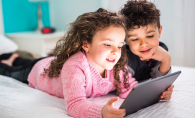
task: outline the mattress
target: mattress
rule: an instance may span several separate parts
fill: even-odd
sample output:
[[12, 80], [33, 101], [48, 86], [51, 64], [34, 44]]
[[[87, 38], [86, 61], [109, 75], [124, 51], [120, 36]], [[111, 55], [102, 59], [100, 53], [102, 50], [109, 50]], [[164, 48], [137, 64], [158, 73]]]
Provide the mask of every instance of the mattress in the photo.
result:
[[[63, 99], [55, 97], [41, 91], [31, 88], [27, 85], [16, 80], [12, 78], [0, 75], [0, 118], [57, 118], [71, 118], [67, 113], [65, 104]], [[138, 111], [125, 117], [126, 118], [195, 118], [195, 79], [195, 68], [184, 67], [176, 66], [172, 66], [172, 72], [176, 71], [181, 70], [182, 72], [178, 79], [174, 83], [175, 87], [173, 92], [172, 99], [168, 101], [161, 101], [153, 105]], [[88, 98], [88, 100], [102, 104], [106, 104], [108, 100], [112, 97], [117, 95], [109, 94], [104, 96], [92, 98]], [[124, 99], [119, 99], [113, 106], [117, 108], [120, 106]]]

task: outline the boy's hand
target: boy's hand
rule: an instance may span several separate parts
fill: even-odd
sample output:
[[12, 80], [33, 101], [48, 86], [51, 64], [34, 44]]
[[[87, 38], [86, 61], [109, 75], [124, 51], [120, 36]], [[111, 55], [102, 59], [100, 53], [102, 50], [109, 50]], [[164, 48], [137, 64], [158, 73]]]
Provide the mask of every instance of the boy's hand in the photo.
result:
[[167, 90], [162, 93], [160, 97], [161, 97], [161, 100], [170, 100], [171, 98], [172, 93], [173, 91], [174, 85], [171, 85]]
[[119, 98], [118, 97], [115, 97], [111, 98], [103, 108], [102, 110], [102, 114], [103, 118], [123, 118], [124, 117], [126, 113], [125, 109], [117, 109], [113, 107], [113, 103], [117, 101]]
[[170, 55], [165, 49], [160, 46], [158, 46], [157, 50], [154, 52], [151, 58], [152, 59], [162, 62], [165, 61], [170, 61], [171, 56]]
[[171, 57], [169, 53], [163, 48], [159, 46], [158, 46], [157, 50], [151, 55], [151, 57], [140, 58], [142, 59], [140, 60], [146, 60], [153, 59], [158, 61], [161, 62], [161, 66], [159, 67], [159, 71], [162, 73], [166, 73], [170, 70], [171, 64]]

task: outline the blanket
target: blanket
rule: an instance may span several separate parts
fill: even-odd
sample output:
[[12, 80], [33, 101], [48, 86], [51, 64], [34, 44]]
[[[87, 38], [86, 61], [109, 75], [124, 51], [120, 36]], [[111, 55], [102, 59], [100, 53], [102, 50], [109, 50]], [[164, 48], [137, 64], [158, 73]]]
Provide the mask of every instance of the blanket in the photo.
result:
[[[16, 80], [12, 78], [0, 75], [0, 118], [72, 118], [68, 114], [66, 110], [66, 106], [64, 100], [64, 99], [56, 97], [30, 87], [27, 85]], [[146, 108], [140, 110], [135, 113], [126, 116], [126, 118], [187, 118], [195, 118], [195, 79], [195, 68], [184, 67], [176, 66], [172, 66], [172, 72], [180, 70], [182, 71], [181, 75], [178, 78], [174, 83], [175, 87], [173, 92], [172, 99], [168, 101], [161, 101], [153, 105]], [[111, 93], [104, 96], [92, 98], [88, 98], [88, 100], [102, 104], [106, 104], [108, 100], [112, 97], [117, 95]], [[120, 99], [113, 105], [117, 108], [119, 108], [124, 99]]]

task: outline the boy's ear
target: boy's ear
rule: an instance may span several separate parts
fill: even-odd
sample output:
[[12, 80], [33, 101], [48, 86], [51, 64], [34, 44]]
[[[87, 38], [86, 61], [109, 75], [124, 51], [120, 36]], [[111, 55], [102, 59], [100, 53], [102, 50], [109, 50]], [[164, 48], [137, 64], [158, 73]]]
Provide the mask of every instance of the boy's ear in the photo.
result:
[[160, 25], [159, 32], [159, 38], [160, 38], [162, 30], [162, 25]]
[[85, 52], [88, 52], [89, 51], [89, 47], [87, 41], [85, 41], [82, 46], [83, 50], [85, 50]]

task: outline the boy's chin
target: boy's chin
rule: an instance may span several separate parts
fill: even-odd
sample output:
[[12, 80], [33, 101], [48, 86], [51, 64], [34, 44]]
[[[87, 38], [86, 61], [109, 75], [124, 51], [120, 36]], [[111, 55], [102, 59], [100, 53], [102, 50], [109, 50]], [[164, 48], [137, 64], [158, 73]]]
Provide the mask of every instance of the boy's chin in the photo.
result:
[[147, 59], [151, 59], [152, 55], [153, 54], [149, 53], [147, 54], [143, 54], [139, 55], [140, 61], [142, 57], [144, 59], [145, 59], [145, 60], [143, 60], [141, 61], [146, 61], [146, 60]]

